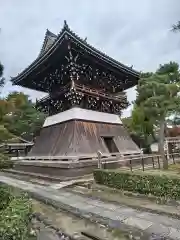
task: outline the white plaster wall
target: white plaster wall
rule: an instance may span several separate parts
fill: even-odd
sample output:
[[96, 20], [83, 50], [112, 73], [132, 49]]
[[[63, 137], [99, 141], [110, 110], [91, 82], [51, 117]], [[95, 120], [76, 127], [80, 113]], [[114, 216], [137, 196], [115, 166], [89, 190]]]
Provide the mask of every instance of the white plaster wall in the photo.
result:
[[64, 122], [69, 120], [73, 120], [77, 119], [82, 120], [100, 122], [118, 124], [122, 124], [122, 121], [121, 121], [119, 116], [114, 114], [105, 113], [96, 111], [83, 109], [79, 108], [73, 108], [68, 110], [57, 114], [52, 116], [47, 117], [44, 123], [43, 127], [45, 127], [50, 126], [55, 124]]

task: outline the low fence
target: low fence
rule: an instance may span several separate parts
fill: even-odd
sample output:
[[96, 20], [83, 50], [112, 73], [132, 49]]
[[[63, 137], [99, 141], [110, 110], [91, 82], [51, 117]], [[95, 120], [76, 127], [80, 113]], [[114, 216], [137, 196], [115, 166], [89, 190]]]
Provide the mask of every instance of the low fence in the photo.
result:
[[[132, 155], [128, 156], [124, 156], [118, 159], [118, 155], [115, 159], [109, 158], [102, 158], [98, 157], [98, 168], [108, 169], [111, 168], [110, 166], [114, 165], [113, 169], [114, 168], [127, 168], [131, 171], [135, 170], [140, 169], [143, 171], [148, 168], [159, 169], [161, 169], [163, 165], [163, 161], [161, 155]], [[168, 157], [166, 154], [165, 156], [168, 162], [168, 164], [175, 164], [180, 161], [180, 153], [175, 153], [171, 154], [168, 154]]]
[[[142, 169], [144, 172], [146, 168], [154, 168], [158, 169], [162, 168], [163, 162], [161, 155], [152, 155], [154, 154], [148, 155], [139, 153], [137, 154], [125, 154], [127, 155], [114, 154], [111, 156], [103, 156], [99, 153], [95, 156], [82, 156], [80, 157], [74, 156], [68, 157], [70, 156], [46, 156], [38, 157], [40, 156], [34, 157], [12, 157], [11, 160], [16, 161], [14, 162], [23, 160], [23, 163], [28, 162], [34, 162], [34, 166], [36, 162], [40, 162], [45, 164], [60, 164], [65, 166], [65, 164], [69, 164], [73, 169], [75, 165], [80, 166], [89, 167], [93, 166], [95, 168], [98, 162], [98, 168], [110, 169], [121, 168], [127, 168], [132, 171], [136, 169]], [[174, 154], [169, 154], [165, 156], [167, 159], [169, 164], [175, 164], [176, 162], [180, 162], [180, 153], [172, 153]]]

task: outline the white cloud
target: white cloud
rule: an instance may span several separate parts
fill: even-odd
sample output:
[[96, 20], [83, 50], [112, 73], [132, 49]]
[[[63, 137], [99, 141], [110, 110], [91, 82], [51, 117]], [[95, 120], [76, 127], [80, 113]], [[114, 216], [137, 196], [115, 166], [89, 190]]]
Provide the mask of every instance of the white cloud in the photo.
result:
[[[180, 63], [180, 34], [175, 34], [170, 31], [172, 24], [179, 20], [180, 0], [160, 0], [156, 1], [148, 0], [138, 0], [134, 1], [130, 0], [110, 0], [98, 0], [94, 1], [90, 0], [71, 0], [67, 1], [63, 0], [30, 0], [5, 0], [7, 1], [0, 0], [0, 26], [1, 30], [0, 35], [0, 59], [5, 67], [5, 75], [8, 80], [10, 76], [14, 76], [26, 67], [37, 57], [43, 42], [45, 32], [47, 28], [56, 33], [60, 32], [65, 18], [73, 31], [83, 38], [87, 37], [88, 42], [118, 60], [125, 64], [132, 65], [138, 70], [149, 71], [155, 70], [159, 64], [172, 60]], [[13, 86], [8, 82], [2, 93], [6, 94], [10, 91], [20, 89]], [[136, 95], [135, 90], [128, 90], [128, 98], [130, 101], [134, 100]], [[42, 94], [23, 89], [23, 91], [32, 96], [33, 98], [42, 96]], [[130, 112], [127, 109], [126, 115]]]

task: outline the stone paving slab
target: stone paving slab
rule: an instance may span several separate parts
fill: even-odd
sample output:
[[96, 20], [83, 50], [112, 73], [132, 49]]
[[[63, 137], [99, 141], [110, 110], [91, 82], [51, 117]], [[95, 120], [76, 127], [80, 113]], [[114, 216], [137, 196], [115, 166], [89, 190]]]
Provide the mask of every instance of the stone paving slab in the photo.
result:
[[153, 223], [149, 221], [135, 217], [129, 217], [123, 221], [125, 224], [130, 225], [134, 227], [136, 227], [142, 230], [146, 230], [147, 229], [153, 225]]
[[168, 227], [171, 227], [172, 226], [178, 229], [178, 228], [180, 229], [179, 221], [176, 221], [178, 220], [170, 217], [167, 218], [161, 215], [157, 216], [159, 217], [157, 219], [156, 216], [157, 215], [152, 213], [146, 212], [142, 212], [136, 215], [136, 216], [142, 219], [145, 219], [152, 222], [154, 221], [155, 217], [156, 219], [156, 223], [157, 222], [160, 224], [162, 224]]
[[68, 206], [72, 209], [76, 209], [76, 212], [82, 213], [83, 216], [93, 215], [93, 214], [103, 219], [105, 218], [109, 221], [116, 222], [116, 225], [124, 224], [130, 227], [137, 228], [146, 232], [150, 234], [158, 234], [164, 236], [170, 236], [174, 239], [180, 239], [180, 220], [171, 218], [167, 216], [164, 216], [143, 211], [139, 211], [135, 209], [125, 206], [121, 205], [117, 205], [110, 203], [106, 203], [99, 200], [95, 200], [69, 192], [63, 189], [59, 190], [56, 190], [46, 186], [46, 187], [38, 185], [4, 176], [0, 176], [0, 182], [8, 184], [22, 189], [30, 192], [44, 199], [54, 200], [54, 201], [58, 202], [60, 206]]
[[45, 229], [43, 230], [42, 230], [38, 233], [37, 238], [37, 240], [60, 240], [60, 238], [55, 234], [54, 234], [50, 231], [46, 229]]
[[170, 233], [170, 228], [168, 228], [168, 227], [161, 224], [156, 224], [155, 221], [154, 222], [150, 227], [146, 229], [147, 232], [152, 233], [152, 232], [158, 234], [156, 235], [168, 236]]
[[169, 237], [173, 239], [180, 240], [180, 230], [175, 229], [170, 227], [169, 230], [170, 228], [170, 232]]

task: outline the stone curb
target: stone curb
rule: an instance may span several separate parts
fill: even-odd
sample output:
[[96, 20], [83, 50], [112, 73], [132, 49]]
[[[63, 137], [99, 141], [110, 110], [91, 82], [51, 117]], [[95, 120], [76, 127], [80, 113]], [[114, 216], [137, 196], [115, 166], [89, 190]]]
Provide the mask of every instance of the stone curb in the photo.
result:
[[[152, 209], [140, 206], [136, 206], [126, 203], [128, 204], [121, 204], [121, 206], [124, 206], [132, 208], [137, 210], [144, 211], [157, 214], [168, 216], [172, 218], [179, 219], [180, 219], [180, 214], [173, 213], [167, 212], [165, 212], [161, 210]], [[84, 193], [74, 191], [69, 188], [68, 188], [65, 190], [75, 194], [85, 197], [87, 197], [93, 200], [100, 200], [107, 203], [111, 203], [115, 205], [119, 205], [120, 203], [117, 202], [112, 200], [108, 200], [108, 201], [100, 197], [94, 196], [91, 194], [82, 194]]]
[[58, 202], [50, 199], [45, 199], [41, 196], [33, 193], [31, 191], [30, 195], [34, 198], [40, 201], [57, 209], [59, 209], [72, 214], [80, 218], [84, 218], [89, 220], [89, 221], [101, 224], [108, 228], [113, 229], [118, 229], [121, 231], [125, 233], [130, 233], [133, 235], [137, 236], [137, 239], [141, 239], [143, 236], [143, 239], [150, 240], [173, 240], [173, 239], [167, 236], [156, 235], [156, 234], [151, 233], [147, 233], [146, 230], [144, 231], [132, 226], [126, 224], [118, 220], [117, 221], [109, 219], [109, 218], [102, 217], [97, 214], [88, 213], [84, 211], [82, 211], [77, 208], [64, 204]]
[[64, 231], [63, 230], [54, 226], [51, 220], [46, 217], [44, 217], [41, 213], [37, 212], [36, 212], [32, 214], [32, 218], [34, 218], [40, 222], [42, 222], [45, 226], [46, 227], [47, 227], [55, 231], [56, 235], [61, 239], [61, 238], [69, 240], [83, 240], [83, 238], [81, 237], [76, 238], [76, 239], [69, 235], [70, 234], [64, 233]]
[[[177, 205], [175, 206], [180, 206], [180, 201], [173, 199], [166, 199], [162, 197], [161, 199], [161, 197], [157, 197], [152, 195], [148, 195], [132, 192], [124, 191], [119, 189], [111, 188], [107, 186], [98, 184], [96, 184], [100, 189], [101, 190], [103, 191], [107, 189], [107, 191], [115, 193], [117, 193], [127, 196], [132, 197], [130, 196], [134, 197], [141, 198], [155, 202], [160, 205], [166, 204], [167, 205], [172, 206]], [[159, 201], [159, 203], [156, 202]]]

